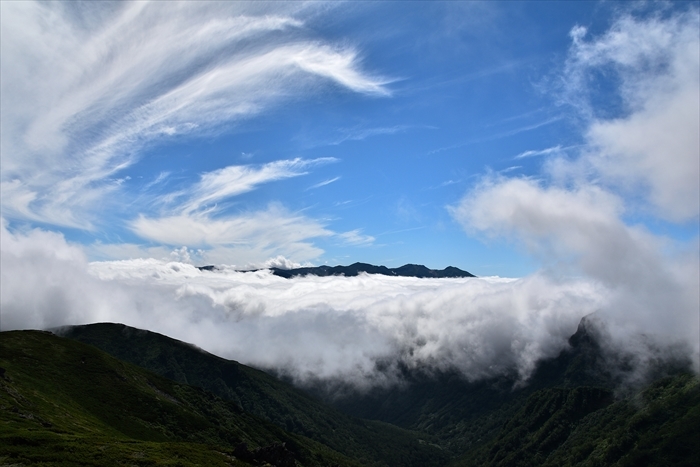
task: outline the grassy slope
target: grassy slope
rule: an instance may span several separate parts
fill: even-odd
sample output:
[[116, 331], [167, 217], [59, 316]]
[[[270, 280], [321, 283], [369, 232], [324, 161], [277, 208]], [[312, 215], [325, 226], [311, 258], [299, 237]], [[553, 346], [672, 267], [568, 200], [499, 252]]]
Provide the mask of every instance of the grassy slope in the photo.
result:
[[359, 465], [347, 458], [309, 439], [288, 433], [274, 425], [242, 411], [237, 405], [202, 390], [174, 382], [112, 357], [94, 347], [39, 331], [0, 332], [0, 365], [5, 371], [0, 383], [0, 464], [53, 465], [121, 465], [122, 460], [137, 465], [246, 465], [232, 459], [234, 447], [245, 441], [251, 448], [284, 442], [303, 465]]
[[[615, 382], [600, 363], [600, 354], [592, 336], [581, 329], [571, 340], [572, 348], [540, 366], [527, 387], [513, 391], [512, 380], [505, 379], [469, 384], [455, 376], [441, 375], [438, 380], [429, 378], [417, 379], [409, 389], [355, 399], [356, 404], [370, 399], [378, 413], [441, 437], [443, 442], [462, 447], [463, 457], [452, 462], [456, 466], [490, 465], [494, 466], [569, 465], [601, 466], [608, 465], [699, 465], [700, 460], [700, 384], [697, 377], [683, 372], [660, 379], [635, 394], [614, 398]], [[329, 412], [311, 398], [299, 398], [298, 391], [261, 372], [204, 353], [188, 345], [157, 335], [124, 327], [99, 325], [91, 331], [92, 338], [116, 345], [119, 352], [131, 352], [153, 365], [160, 365], [163, 372], [180, 371], [181, 377], [200, 378], [202, 384], [222, 384], [241, 400], [279, 422], [280, 417], [300, 417], [298, 423], [304, 430], [304, 423], [327, 423], [323, 429], [340, 427], [344, 436], [349, 436], [349, 446], [362, 450], [364, 442], [374, 446], [392, 432], [393, 427], [354, 420], [355, 425], [325, 418]], [[364, 451], [387, 465], [406, 465], [405, 459], [422, 466], [418, 456], [425, 456], [425, 451], [406, 449], [399, 442], [388, 450]], [[149, 337], [142, 343], [114, 335], [114, 330]], [[369, 429], [376, 430], [377, 439], [367, 439]], [[447, 459], [443, 456], [429, 461], [445, 464]], [[138, 448], [138, 452], [149, 454], [145, 448]], [[93, 332], [102, 329], [107, 335]], [[210, 450], [206, 454], [220, 454]], [[156, 447], [164, 445], [151, 442]]]
[[598, 388], [554, 388], [537, 391], [529, 397], [526, 403], [504, 426], [496, 439], [479, 449], [469, 453], [456, 465], [469, 466], [665, 466], [700, 466], [700, 382], [697, 377], [687, 373], [661, 379], [630, 397], [614, 401], [612, 392]]
[[58, 331], [61, 335], [93, 345], [120, 359], [143, 367], [175, 381], [201, 387], [238, 404], [247, 412], [257, 415], [287, 430], [311, 438], [363, 463], [393, 466], [419, 466], [444, 465], [448, 458], [447, 453], [430, 445], [430, 435], [421, 435], [380, 422], [361, 420], [344, 414], [295, 388], [261, 371], [212, 355], [183, 342], [152, 332], [131, 328], [122, 324], [100, 323], [90, 325], [69, 327]]

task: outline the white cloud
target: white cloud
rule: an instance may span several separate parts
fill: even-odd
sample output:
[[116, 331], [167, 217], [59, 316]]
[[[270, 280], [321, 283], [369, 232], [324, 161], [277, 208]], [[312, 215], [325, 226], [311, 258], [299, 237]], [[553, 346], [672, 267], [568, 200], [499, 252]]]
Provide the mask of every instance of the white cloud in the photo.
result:
[[605, 291], [586, 281], [554, 282], [540, 275], [518, 281], [494, 278], [424, 279], [362, 275], [355, 277], [306, 277], [287, 280], [263, 271], [242, 274], [226, 266], [216, 272], [200, 271], [190, 264], [151, 259], [87, 263], [80, 249], [67, 243], [60, 235], [36, 230], [23, 233], [11, 232], [2, 227], [2, 329], [37, 328], [101, 321], [114, 321], [159, 332], [193, 343], [212, 352], [250, 364], [285, 371], [300, 381], [310, 377], [326, 379], [342, 378], [358, 385], [384, 384], [394, 376], [378, 372], [374, 364], [387, 361], [437, 369], [456, 369], [472, 380], [515, 370], [526, 378], [537, 360], [561, 351], [582, 316], [597, 309], [605, 299]]
[[131, 223], [131, 230], [142, 238], [155, 242], [176, 246], [199, 247], [203, 249], [202, 257], [208, 262], [233, 264], [260, 263], [266, 259], [280, 254], [299, 262], [308, 261], [321, 255], [322, 251], [308, 242], [314, 238], [330, 236], [332, 232], [328, 230], [321, 224], [300, 214], [289, 212], [279, 204], [272, 204], [265, 210], [216, 218], [207, 213], [185, 213], [153, 218], [140, 216]]
[[270, 259], [264, 263], [264, 267], [266, 268], [291, 269], [303, 267], [301, 263], [296, 263], [281, 255], [278, 256]]
[[[668, 18], [654, 17], [643, 20], [623, 16], [603, 35], [585, 42], [586, 28], [576, 27], [572, 31], [573, 44], [563, 79], [566, 99], [584, 113], [588, 126], [578, 159], [557, 158], [558, 146], [538, 152], [549, 157], [540, 178], [487, 177], [449, 211], [470, 232], [514, 241], [544, 263], [543, 273], [551, 277], [575, 277], [599, 285], [607, 294], [598, 311], [608, 336], [607, 347], [635, 355], [640, 363], [655, 357], [652, 347], [668, 349], [676, 344], [686, 347], [698, 370], [700, 315], [700, 252], [696, 243], [686, 244], [656, 235], [639, 226], [624, 221], [629, 210], [637, 212], [640, 194], [658, 218], [682, 222], [697, 218], [700, 213], [699, 163], [700, 159], [700, 48], [698, 10], [694, 9]], [[620, 116], [609, 118], [610, 110], [592, 106], [592, 94], [599, 88], [594, 81], [601, 72], [619, 77], [620, 87], [604, 99], [613, 101], [619, 96], [623, 105]], [[518, 157], [535, 155], [528, 151]]]
[[390, 127], [374, 127], [372, 128], [360, 127], [344, 129], [339, 130], [344, 135], [340, 138], [328, 144], [337, 145], [349, 140], [363, 140], [367, 138], [382, 135], [389, 135], [406, 131], [412, 127], [408, 125], [395, 125]]
[[[153, 216], [139, 215], [129, 223], [131, 230], [140, 237], [149, 241], [167, 245], [200, 248], [199, 262], [235, 264], [242, 268], [262, 268], [269, 257], [288, 256], [296, 261], [310, 261], [324, 252], [311, 243], [312, 239], [334, 235], [320, 223], [303, 215], [288, 212], [281, 204], [271, 203], [267, 209], [235, 214], [219, 214], [221, 210], [216, 203], [255, 189], [259, 185], [273, 181], [305, 175], [310, 167], [338, 161], [334, 158], [327, 157], [310, 160], [299, 159], [276, 161], [256, 166], [250, 165], [231, 166], [203, 174], [198, 182], [191, 187], [159, 197], [160, 205], [172, 205], [159, 214]], [[162, 258], [151, 253], [152, 248], [137, 247], [128, 249], [132, 256], [121, 255], [112, 258], [125, 259], [131, 257]], [[100, 245], [94, 251], [107, 252], [108, 247], [116, 253], [127, 253], [124, 247]], [[372, 237], [365, 237], [361, 243], [367, 243]], [[139, 250], [143, 252], [142, 256], [133, 256]], [[103, 254], [95, 257], [105, 259]]]
[[370, 245], [374, 243], [375, 239], [373, 236], [362, 234], [362, 229], [356, 229], [354, 230], [337, 234], [343, 242], [347, 244], [356, 246], [363, 245]]
[[[608, 184], [632, 193], [640, 193], [659, 217], [673, 221], [681, 221], [697, 218], [700, 211], [700, 93], [700, 39], [697, 32], [700, 27], [700, 14], [695, 7], [686, 12], [669, 18], [653, 18], [642, 21], [629, 16], [620, 19], [602, 36], [585, 41], [586, 29], [579, 27], [571, 31], [574, 40], [565, 76], [568, 100], [590, 113], [591, 122], [586, 136], [589, 144], [586, 162]], [[587, 97], [596, 86], [590, 83], [595, 73], [612, 71], [620, 80], [619, 94], [624, 108], [623, 115], [615, 118], [600, 117], [589, 105]]]
[[307, 188], [306, 190], [310, 190], [322, 187], [328, 185], [337, 181], [342, 177], [338, 176], [333, 178], [322, 181]]
[[[699, 348], [698, 334], [700, 301], [698, 291], [700, 280], [700, 253], [696, 247], [672, 246], [669, 240], [656, 237], [640, 227], [626, 225], [620, 218], [622, 204], [619, 198], [595, 186], [587, 185], [572, 189], [545, 187], [535, 181], [515, 178], [487, 181], [470, 193], [456, 206], [451, 209], [452, 215], [469, 230], [512, 239], [520, 243], [531, 253], [544, 262], [546, 274], [556, 276], [583, 276], [609, 291], [609, 301], [598, 310], [615, 337], [613, 341], [619, 349], [630, 336], [648, 335], [650, 340], [665, 344], [679, 342], [698, 352]], [[685, 250], [679, 255], [669, 254], [668, 249]]]
[[284, 98], [316, 92], [320, 82], [331, 82], [352, 91], [370, 95], [388, 95], [384, 80], [361, 72], [356, 50], [308, 40], [302, 26], [306, 10], [316, 8], [311, 4], [273, 4], [196, 2], [171, 5], [160, 2], [74, 4], [29, 2], [2, 2], [1, 52], [3, 57], [1, 86], [2, 164], [2, 209], [6, 216], [90, 229], [97, 202], [116, 187], [107, 180], [136, 161], [143, 146], [180, 134], [199, 134], [263, 111]]
[[560, 153], [562, 150], [561, 144], [556, 146], [552, 147], [541, 150], [528, 150], [520, 153], [513, 158], [515, 159], [520, 159], [529, 157], [542, 156], [546, 156]]
[[185, 194], [189, 195], [189, 199], [177, 210], [189, 215], [210, 203], [212, 203], [253, 190], [258, 185], [282, 179], [295, 177], [306, 174], [305, 169], [325, 163], [336, 162], [335, 158], [327, 157], [310, 160], [299, 159], [274, 161], [260, 166], [240, 165], [227, 167], [203, 174], [199, 182]]

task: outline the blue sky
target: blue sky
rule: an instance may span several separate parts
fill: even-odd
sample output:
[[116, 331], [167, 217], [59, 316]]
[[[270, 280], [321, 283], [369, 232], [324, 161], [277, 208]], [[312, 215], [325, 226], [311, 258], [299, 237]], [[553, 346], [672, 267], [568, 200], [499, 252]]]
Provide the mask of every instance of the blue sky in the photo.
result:
[[[410, 262], [441, 269], [451, 264], [481, 276], [522, 277], [572, 256], [591, 255], [576, 239], [580, 231], [562, 233], [556, 213], [519, 213], [517, 206], [530, 200], [539, 207], [562, 205], [562, 213], [581, 212], [568, 226], [603, 216], [624, 232], [640, 230], [676, 251], [695, 246], [698, 234], [697, 62], [680, 69], [686, 55], [697, 51], [698, 3], [540, 2], [409, 2], [135, 3], [93, 4], [2, 2], [2, 217], [10, 233], [38, 228], [61, 233], [93, 260], [152, 258], [256, 268], [268, 264], [347, 264], [359, 261], [395, 267]], [[652, 135], [643, 122], [660, 131]]]

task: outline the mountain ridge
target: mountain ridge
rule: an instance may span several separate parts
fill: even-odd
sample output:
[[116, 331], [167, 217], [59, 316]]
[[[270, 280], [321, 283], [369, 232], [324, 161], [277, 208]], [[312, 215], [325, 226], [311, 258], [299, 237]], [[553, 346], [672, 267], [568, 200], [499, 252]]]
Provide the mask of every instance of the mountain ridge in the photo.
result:
[[[395, 268], [388, 268], [384, 266], [378, 266], [367, 263], [357, 262], [347, 266], [338, 265], [336, 266], [329, 266], [325, 265], [312, 267], [304, 267], [287, 269], [275, 267], [267, 268], [275, 275], [280, 277], [289, 278], [300, 276], [312, 275], [321, 277], [336, 276], [354, 277], [362, 273], [399, 277], [434, 278], [452, 278], [475, 277], [477, 276], [453, 266], [449, 266], [441, 270], [430, 269], [423, 265], [412, 264], [408, 264]], [[214, 271], [218, 269], [215, 265], [197, 266], [198, 270], [207, 271]], [[240, 272], [251, 272], [258, 271], [258, 269]]]

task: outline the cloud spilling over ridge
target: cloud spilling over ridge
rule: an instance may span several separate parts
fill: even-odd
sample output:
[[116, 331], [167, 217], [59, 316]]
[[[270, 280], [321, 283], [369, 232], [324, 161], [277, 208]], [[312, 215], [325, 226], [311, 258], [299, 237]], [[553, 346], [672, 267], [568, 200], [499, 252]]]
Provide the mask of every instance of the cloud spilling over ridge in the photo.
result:
[[599, 309], [605, 303], [607, 291], [587, 281], [557, 282], [540, 275], [518, 280], [492, 278], [426, 279], [365, 275], [349, 278], [312, 276], [287, 280], [263, 271], [244, 273], [231, 270], [201, 271], [186, 263], [146, 260], [88, 263], [80, 249], [67, 243], [59, 234], [37, 230], [14, 234], [3, 227], [1, 285], [2, 329], [39, 328], [103, 321], [119, 322], [160, 332], [195, 344], [211, 352], [249, 364], [282, 371], [302, 382], [308, 379], [342, 379], [361, 386], [391, 382], [393, 375], [376, 371], [377, 361], [431, 369], [456, 369], [472, 380], [516, 370], [525, 379], [539, 359], [554, 355], [561, 350], [583, 316]]
[[[641, 360], [651, 358], [641, 341], [659, 344], [683, 343], [692, 353], [697, 370], [700, 347], [700, 250], [697, 237], [687, 243], [666, 238], [628, 221], [631, 212], [655, 217], [655, 222], [697, 223], [700, 213], [700, 40], [697, 33], [700, 25], [700, 12], [694, 9], [665, 18], [655, 16], [644, 20], [626, 16], [618, 20], [607, 33], [587, 41], [585, 28], [577, 27], [572, 30], [573, 43], [565, 74], [567, 98], [572, 100], [587, 120], [586, 143], [576, 158], [569, 159], [554, 153], [544, 166], [545, 170], [538, 179], [487, 176], [449, 211], [468, 232], [512, 240], [543, 262], [547, 274], [557, 277], [578, 277], [598, 284], [608, 291], [607, 301], [599, 313], [610, 337], [609, 346], [639, 355]], [[596, 90], [592, 76], [603, 71], [618, 74], [620, 86], [616, 91], [624, 107], [614, 116], [593, 115], [589, 98]]]
[[651, 333], [667, 341], [677, 338], [688, 343], [697, 342], [698, 333], [699, 285], [698, 248], [693, 245], [676, 246], [677, 251], [669, 251], [669, 241], [655, 236], [639, 226], [628, 226], [619, 218], [620, 200], [594, 186], [584, 186], [571, 190], [555, 187], [543, 187], [535, 181], [523, 179], [499, 179], [482, 184], [453, 209], [453, 215], [467, 226], [493, 236], [504, 236], [517, 239], [533, 254], [544, 260], [550, 273], [579, 274], [605, 286], [610, 292], [610, 302], [602, 312], [626, 334]]
[[[643, 282], [606, 282], [604, 277], [557, 279], [543, 273], [520, 279], [478, 278], [448, 279], [425, 279], [368, 275], [347, 278], [310, 276], [284, 280], [266, 270], [244, 273], [229, 269], [202, 272], [190, 264], [149, 259], [88, 263], [81, 249], [66, 242], [61, 235], [36, 229], [21, 233], [9, 232], [4, 225], [1, 238], [0, 298], [2, 330], [36, 328], [109, 321], [153, 330], [197, 345], [213, 353], [248, 364], [285, 373], [297, 381], [341, 380], [360, 387], [394, 383], [398, 364], [423, 370], [456, 370], [471, 380], [516, 372], [525, 381], [539, 360], [558, 355], [582, 317], [595, 312], [608, 324], [608, 347], [633, 351], [643, 360], [660, 356], [650, 351], [649, 342], [658, 348], [673, 344], [697, 363], [697, 309], [690, 294], [699, 280], [691, 264], [676, 271], [637, 271]], [[545, 221], [549, 213], [530, 213], [530, 221]], [[639, 333], [648, 335], [649, 341], [638, 340]], [[638, 266], [654, 266], [653, 259]], [[272, 262], [279, 267], [283, 257]]]
[[2, 208], [5, 217], [50, 223], [56, 225], [91, 229], [96, 203], [118, 187], [117, 173], [137, 161], [144, 146], [177, 135], [201, 134], [259, 113], [283, 99], [316, 93], [319, 84], [329, 83], [354, 92], [370, 95], [389, 95], [385, 80], [361, 71], [356, 50], [309, 39], [302, 18], [317, 6], [307, 3], [269, 4], [257, 3], [185, 2], [170, 5], [162, 2], [99, 2], [88, 4], [29, 2], [2, 2], [1, 52], [3, 57], [1, 86], [2, 164]]

